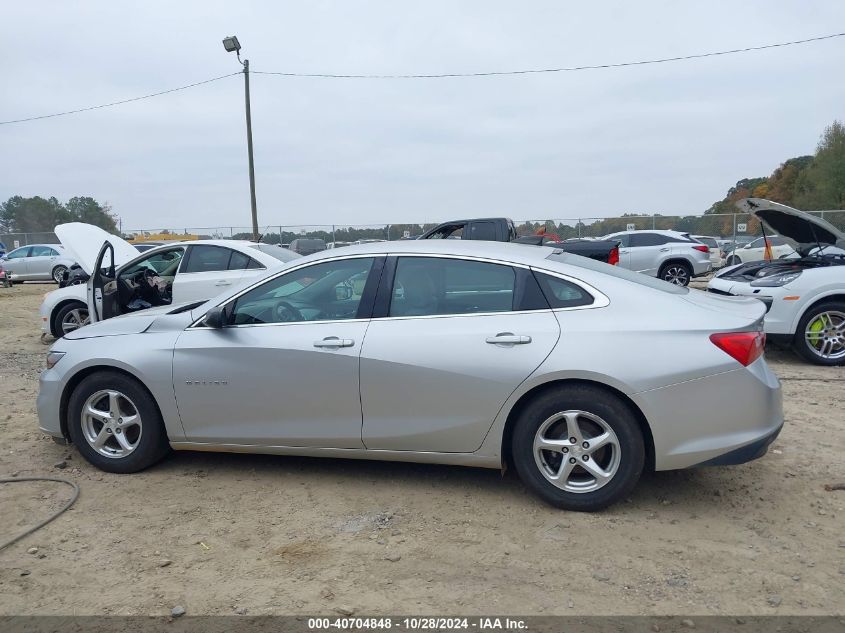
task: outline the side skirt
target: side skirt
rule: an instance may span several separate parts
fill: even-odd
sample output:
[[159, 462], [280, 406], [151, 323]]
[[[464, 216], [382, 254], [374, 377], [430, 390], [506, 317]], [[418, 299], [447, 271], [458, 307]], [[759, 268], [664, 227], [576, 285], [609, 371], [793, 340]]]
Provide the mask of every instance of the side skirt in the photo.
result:
[[483, 455], [472, 453], [452, 453], [354, 449], [276, 446], [204, 443], [192, 442], [170, 442], [171, 449], [177, 450], [284, 455], [315, 457], [427, 463], [501, 469], [502, 465], [501, 457], [496, 455]]

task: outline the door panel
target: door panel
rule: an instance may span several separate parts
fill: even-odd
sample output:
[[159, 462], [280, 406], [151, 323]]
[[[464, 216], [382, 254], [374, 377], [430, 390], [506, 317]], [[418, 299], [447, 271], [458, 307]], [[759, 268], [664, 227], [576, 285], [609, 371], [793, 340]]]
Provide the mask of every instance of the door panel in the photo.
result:
[[[457, 316], [374, 319], [371, 323], [361, 353], [361, 393], [363, 416], [363, 441], [368, 449], [380, 449], [449, 452], [471, 452], [478, 449], [505, 400], [548, 356], [558, 339], [560, 330], [554, 314], [548, 310], [534, 312], [463, 315]], [[499, 333], [530, 338], [530, 343], [515, 344], [486, 342]]]
[[[189, 441], [234, 444], [345, 448], [361, 448], [361, 414], [358, 375], [359, 353], [367, 325], [366, 320], [327, 323], [291, 323], [188, 330], [181, 335], [175, 347], [173, 365], [174, 388], [185, 434]], [[314, 347], [330, 337], [347, 346]]]
[[244, 273], [244, 269], [228, 270], [231, 256], [235, 251], [221, 246], [211, 245], [191, 245], [186, 258], [175, 277], [173, 284], [173, 302], [178, 303], [202, 300], [212, 298], [234, 286], [240, 281]]

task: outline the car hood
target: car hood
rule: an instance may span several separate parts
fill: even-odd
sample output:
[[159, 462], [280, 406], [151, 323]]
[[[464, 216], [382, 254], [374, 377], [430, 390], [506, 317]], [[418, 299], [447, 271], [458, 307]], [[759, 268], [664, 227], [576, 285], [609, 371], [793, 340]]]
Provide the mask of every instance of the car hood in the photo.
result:
[[179, 306], [168, 305], [149, 309], [112, 318], [89, 325], [66, 334], [63, 338], [72, 340], [93, 338], [109, 336], [117, 336], [142, 333], [152, 329], [159, 331], [175, 329], [183, 329], [191, 323], [191, 311], [181, 311]]
[[784, 238], [790, 245], [803, 256], [819, 244], [835, 246], [839, 248], [845, 248], [845, 234], [830, 223], [819, 217], [806, 212], [795, 209], [782, 204], [759, 198], [746, 198], [737, 202], [735, 206], [743, 213], [751, 214], [765, 224], [770, 230]]
[[97, 257], [105, 242], [110, 242], [114, 249], [115, 266], [120, 266], [141, 255], [133, 246], [121, 238], [107, 232], [99, 227], [85, 223], [73, 222], [55, 226], [55, 232], [71, 259], [74, 259], [87, 274], [91, 275], [95, 266]]

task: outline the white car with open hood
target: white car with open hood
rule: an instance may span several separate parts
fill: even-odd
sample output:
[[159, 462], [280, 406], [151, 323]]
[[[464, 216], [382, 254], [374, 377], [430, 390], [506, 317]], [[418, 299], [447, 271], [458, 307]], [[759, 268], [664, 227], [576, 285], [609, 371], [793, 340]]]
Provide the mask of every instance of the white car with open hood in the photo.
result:
[[741, 212], [752, 214], [787, 241], [797, 254], [792, 257], [772, 261], [743, 263], [720, 271], [709, 283], [707, 289], [711, 293], [758, 298], [766, 304], [765, 331], [770, 339], [788, 343], [806, 360], [821, 365], [845, 365], [845, 234], [822, 218], [767, 200], [750, 198], [739, 201], [737, 205]]
[[[141, 253], [126, 241], [92, 225], [81, 223], [68, 223], [56, 227], [55, 231], [64, 246], [89, 278], [88, 284], [70, 285], [46, 294], [40, 310], [41, 330], [58, 338], [88, 323], [120, 314], [168, 304], [207, 300], [240, 283], [253, 280], [299, 255], [289, 250], [273, 245], [231, 240], [202, 240], [165, 244]], [[104, 274], [110, 276], [106, 285], [107, 305], [102, 304], [102, 287], [94, 300], [93, 284], [95, 279], [102, 279]]]

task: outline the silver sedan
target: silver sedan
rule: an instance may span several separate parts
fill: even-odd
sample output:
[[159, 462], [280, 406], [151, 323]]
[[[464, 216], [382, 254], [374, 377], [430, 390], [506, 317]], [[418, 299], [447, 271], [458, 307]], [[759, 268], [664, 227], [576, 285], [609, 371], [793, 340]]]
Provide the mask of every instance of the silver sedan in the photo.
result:
[[64, 274], [76, 262], [66, 254], [63, 246], [59, 244], [34, 244], [15, 249], [7, 254], [3, 261], [4, 268], [10, 273], [13, 282], [34, 281], [50, 281], [61, 282]]
[[[598, 510], [630, 494], [644, 469], [662, 470], [741, 463], [761, 456], [780, 431], [783, 422], [780, 385], [763, 358], [763, 304], [755, 300], [722, 298], [544, 247], [480, 242], [405, 241], [354, 246], [312, 255], [206, 303], [156, 308], [107, 320], [70, 333], [53, 346], [40, 381], [38, 408], [41, 429], [59, 441], [70, 440], [88, 461], [109, 472], [131, 473], [155, 464], [171, 450], [202, 450], [428, 462], [497, 468], [511, 463], [529, 488], [552, 505], [573, 510]], [[712, 416], [714, 401], [734, 402], [729, 415]]]

